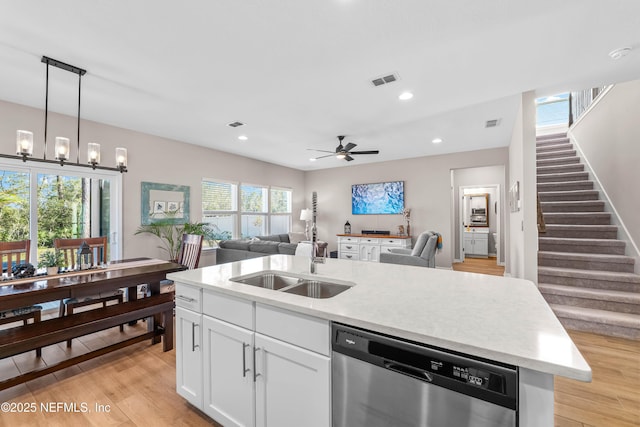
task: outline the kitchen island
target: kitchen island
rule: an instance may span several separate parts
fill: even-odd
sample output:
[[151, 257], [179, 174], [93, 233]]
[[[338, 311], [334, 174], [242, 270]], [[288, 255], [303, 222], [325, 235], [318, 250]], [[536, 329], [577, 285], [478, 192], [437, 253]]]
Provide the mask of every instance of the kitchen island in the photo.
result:
[[[265, 379], [256, 363], [274, 373], [279, 367], [277, 360], [288, 359], [280, 354], [272, 360], [265, 354], [255, 356], [270, 345], [289, 351], [299, 348], [310, 364], [318, 362], [314, 370], [325, 381], [321, 386], [307, 387], [314, 403], [324, 402], [329, 387], [331, 352], [330, 322], [336, 322], [443, 349], [517, 367], [519, 382], [519, 426], [553, 425], [553, 375], [559, 375], [583, 381], [591, 381], [591, 370], [533, 283], [524, 280], [433, 269], [330, 259], [316, 266], [315, 278], [354, 286], [332, 298], [318, 299], [249, 285], [230, 280], [267, 271], [310, 277], [310, 259], [303, 257], [275, 255], [171, 274], [167, 278], [176, 281], [176, 322], [178, 391], [183, 395], [194, 396], [193, 403], [224, 425], [232, 424], [267, 425], [265, 403], [278, 400], [259, 395], [260, 382]], [[241, 424], [208, 400], [216, 396], [211, 385], [196, 384], [198, 376], [207, 382], [214, 372], [210, 365], [237, 363], [245, 386], [250, 388], [237, 392], [245, 394], [249, 407], [257, 411]], [[218, 360], [216, 337], [237, 342], [241, 349], [236, 362]], [[305, 400], [294, 392], [288, 395], [289, 410]], [[330, 414], [322, 415], [316, 425], [330, 425]], [[228, 392], [234, 388], [224, 376], [228, 365], [221, 374]], [[330, 412], [330, 401], [316, 409]], [[191, 372], [199, 363], [203, 372]], [[245, 332], [246, 338], [229, 338]], [[301, 363], [280, 367], [294, 369]], [[291, 373], [303, 377], [305, 372]]]

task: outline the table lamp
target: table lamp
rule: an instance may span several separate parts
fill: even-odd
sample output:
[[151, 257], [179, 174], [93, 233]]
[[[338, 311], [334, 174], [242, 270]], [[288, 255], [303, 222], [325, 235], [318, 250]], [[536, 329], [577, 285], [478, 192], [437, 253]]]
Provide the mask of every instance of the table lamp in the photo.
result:
[[309, 230], [309, 222], [312, 221], [313, 217], [312, 210], [310, 209], [302, 209], [300, 215], [300, 220], [302, 220], [306, 222], [305, 229], [305, 236], [308, 240], [309, 238], [308, 232]]

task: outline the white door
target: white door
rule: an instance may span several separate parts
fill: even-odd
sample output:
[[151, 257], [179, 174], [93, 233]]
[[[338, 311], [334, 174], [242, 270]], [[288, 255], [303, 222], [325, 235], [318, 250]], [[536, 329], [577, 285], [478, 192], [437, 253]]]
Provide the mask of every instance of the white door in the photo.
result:
[[330, 384], [330, 358], [256, 333], [255, 338], [257, 379], [256, 384], [256, 425], [262, 427], [300, 426], [311, 427], [329, 427], [331, 423], [330, 402], [331, 395]]
[[176, 387], [177, 393], [198, 408], [202, 408], [202, 389], [203, 385], [202, 376], [201, 323], [202, 316], [198, 313], [179, 307], [175, 308], [176, 342]]
[[203, 316], [204, 396], [204, 412], [225, 426], [255, 426], [255, 406], [253, 356], [253, 332], [248, 330], [208, 316]]

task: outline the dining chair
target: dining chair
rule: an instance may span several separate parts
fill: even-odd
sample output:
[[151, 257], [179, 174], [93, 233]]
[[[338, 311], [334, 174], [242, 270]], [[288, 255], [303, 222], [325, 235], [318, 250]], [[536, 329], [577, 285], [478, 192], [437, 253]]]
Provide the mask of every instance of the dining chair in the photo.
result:
[[[203, 235], [187, 234], [183, 234], [182, 236], [180, 249], [178, 256], [177, 262], [189, 269], [194, 269], [198, 267], [203, 243]], [[174, 283], [170, 280], [164, 280], [160, 283], [161, 287], [161, 292], [170, 292], [174, 290]], [[147, 285], [143, 285], [140, 291], [142, 296], [146, 296], [149, 290]]]
[[[78, 265], [77, 253], [80, 246], [85, 242], [89, 247], [91, 252], [90, 257], [90, 263], [92, 268], [107, 263], [107, 236], [102, 237], [82, 238], [67, 238], [69, 239], [58, 238], [54, 240], [54, 248], [63, 253], [65, 265], [70, 268], [75, 269]], [[120, 303], [124, 302], [123, 291], [119, 290], [105, 293], [88, 296], [81, 299], [71, 298], [60, 301], [59, 316], [72, 315], [76, 308], [97, 304], [101, 304], [105, 308], [108, 302], [113, 301]], [[125, 331], [122, 323], [119, 327], [121, 332]], [[71, 347], [71, 340], [67, 340], [67, 347]]]
[[[2, 265], [2, 272], [6, 272], [9, 278], [13, 275], [12, 270], [13, 266], [23, 263], [29, 263], [30, 257], [30, 240], [24, 240], [22, 241], [0, 242], [0, 262]], [[20, 307], [15, 309], [0, 311], [0, 325], [21, 321], [27, 326], [29, 319], [33, 319], [33, 323], [41, 321], [41, 315], [42, 307], [37, 304], [32, 306]], [[41, 348], [37, 348], [36, 353], [37, 357], [41, 357]]]

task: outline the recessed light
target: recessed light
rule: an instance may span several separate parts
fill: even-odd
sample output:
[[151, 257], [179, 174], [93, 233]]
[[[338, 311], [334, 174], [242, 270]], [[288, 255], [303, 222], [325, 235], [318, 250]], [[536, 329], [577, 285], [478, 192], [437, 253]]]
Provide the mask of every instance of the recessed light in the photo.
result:
[[316, 158], [310, 158], [309, 161], [313, 162], [317, 160]]
[[432, 143], [437, 144], [442, 142], [444, 141], [440, 138], [434, 138], [432, 141]]
[[632, 49], [631, 47], [621, 47], [610, 52], [609, 55], [613, 60], [617, 60], [620, 59], [629, 54]]
[[238, 139], [244, 141], [248, 140], [248, 137], [244, 135], [240, 135], [239, 137], [238, 135]]
[[410, 100], [412, 97], [413, 99], [413, 94], [410, 92], [403, 92], [403, 93], [399, 95], [399, 99], [402, 100]]

